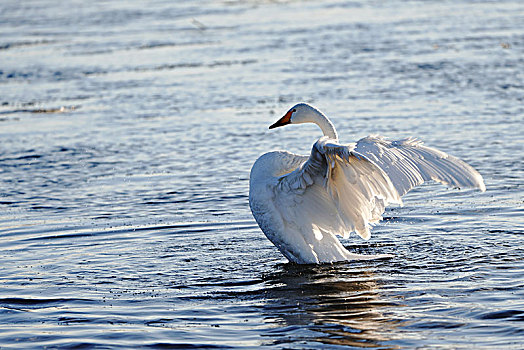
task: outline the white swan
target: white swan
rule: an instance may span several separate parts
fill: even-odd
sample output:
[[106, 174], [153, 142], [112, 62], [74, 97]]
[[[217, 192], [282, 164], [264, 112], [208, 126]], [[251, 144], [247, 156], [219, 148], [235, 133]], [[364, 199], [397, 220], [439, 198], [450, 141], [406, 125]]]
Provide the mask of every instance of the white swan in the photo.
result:
[[316, 123], [325, 135], [315, 142], [309, 157], [282, 151], [269, 152], [257, 159], [251, 170], [249, 200], [252, 213], [263, 232], [288, 260], [298, 263], [319, 263], [382, 257], [384, 255], [362, 255], [351, 253], [342, 245], [336, 235], [347, 238], [352, 230], [365, 239], [370, 238], [370, 225], [379, 222], [387, 204], [392, 203], [401, 204], [401, 196], [416, 186], [428, 180], [434, 180], [452, 187], [471, 187], [486, 191], [482, 176], [468, 164], [439, 150], [425, 146], [418, 140], [411, 138], [393, 142], [379, 136], [369, 136], [351, 144], [339, 144], [336, 129], [328, 118], [318, 110], [308, 104], [300, 103], [292, 108], [269, 129], [289, 124]]

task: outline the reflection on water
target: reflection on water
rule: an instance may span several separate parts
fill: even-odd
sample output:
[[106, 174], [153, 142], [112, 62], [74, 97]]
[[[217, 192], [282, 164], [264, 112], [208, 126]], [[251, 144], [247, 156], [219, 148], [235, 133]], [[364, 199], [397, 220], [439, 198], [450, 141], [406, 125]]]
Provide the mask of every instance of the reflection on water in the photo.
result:
[[[298, 341], [292, 333], [297, 333], [299, 339], [307, 343], [312, 342], [327, 344], [342, 345], [361, 348], [383, 348], [386, 343], [394, 337], [397, 323], [387, 317], [387, 313], [399, 305], [380, 295], [375, 275], [369, 266], [352, 266], [346, 263], [338, 263], [333, 265], [309, 266], [302, 266], [294, 264], [281, 265], [279, 272], [268, 274], [264, 279], [269, 288], [265, 293], [264, 313], [270, 322], [280, 324], [265, 336], [272, 338], [265, 344], [284, 344]], [[302, 332], [305, 328], [309, 332]]]

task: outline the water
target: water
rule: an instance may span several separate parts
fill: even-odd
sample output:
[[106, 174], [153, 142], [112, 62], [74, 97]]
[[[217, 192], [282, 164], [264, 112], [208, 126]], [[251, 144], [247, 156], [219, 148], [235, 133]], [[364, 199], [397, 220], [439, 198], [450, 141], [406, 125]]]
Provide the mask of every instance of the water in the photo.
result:
[[[524, 347], [524, 222], [523, 218], [524, 6], [521, 1], [392, 2], [366, 1], [236, 1], [68, 2], [45, 0], [20, 2], [7, 0], [0, 5], [0, 342], [1, 348], [213, 348], [248, 348], [519, 349]], [[267, 127], [297, 101], [308, 101], [327, 113], [336, 125], [343, 141], [349, 142], [374, 132], [394, 138], [413, 136], [469, 162], [484, 176], [488, 192], [447, 190], [434, 184], [425, 185], [404, 196], [405, 207], [390, 207], [368, 243], [355, 236], [344, 242], [352, 251], [371, 254], [390, 253], [396, 256], [387, 260], [304, 267], [288, 264], [257, 227], [247, 207], [249, 167], [260, 154], [276, 148], [306, 154], [320, 133], [315, 126], [288, 127], [269, 131]]]

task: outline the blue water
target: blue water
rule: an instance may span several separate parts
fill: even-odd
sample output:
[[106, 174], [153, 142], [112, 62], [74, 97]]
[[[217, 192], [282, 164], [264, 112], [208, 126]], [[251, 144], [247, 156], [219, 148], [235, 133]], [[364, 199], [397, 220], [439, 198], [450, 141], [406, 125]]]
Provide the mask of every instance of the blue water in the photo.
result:
[[[353, 1], [111, 1], [4, 1], [0, 5], [0, 348], [213, 348], [340, 349], [363, 348], [394, 349], [524, 349], [524, 24], [524, 4], [520, 1]], [[374, 228], [370, 242], [354, 236], [343, 242], [350, 250], [367, 254], [388, 253], [396, 257], [386, 260], [305, 267], [288, 264], [258, 228], [247, 207], [249, 168], [260, 154], [277, 148], [305, 154], [320, 135], [315, 126], [292, 126], [269, 131], [267, 127], [298, 101], [307, 101], [324, 111], [336, 125], [342, 141], [351, 142], [374, 132], [394, 138], [415, 136], [472, 164], [484, 177], [488, 191], [456, 191], [429, 183], [404, 196], [404, 206], [388, 208], [383, 222]]]

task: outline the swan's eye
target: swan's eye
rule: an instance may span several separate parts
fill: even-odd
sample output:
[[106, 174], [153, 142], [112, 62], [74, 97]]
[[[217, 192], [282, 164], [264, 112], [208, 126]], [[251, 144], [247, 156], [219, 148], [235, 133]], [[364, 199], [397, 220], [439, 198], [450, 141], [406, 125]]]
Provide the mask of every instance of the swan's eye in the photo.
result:
[[296, 112], [296, 109], [294, 109], [293, 108], [292, 113]]

